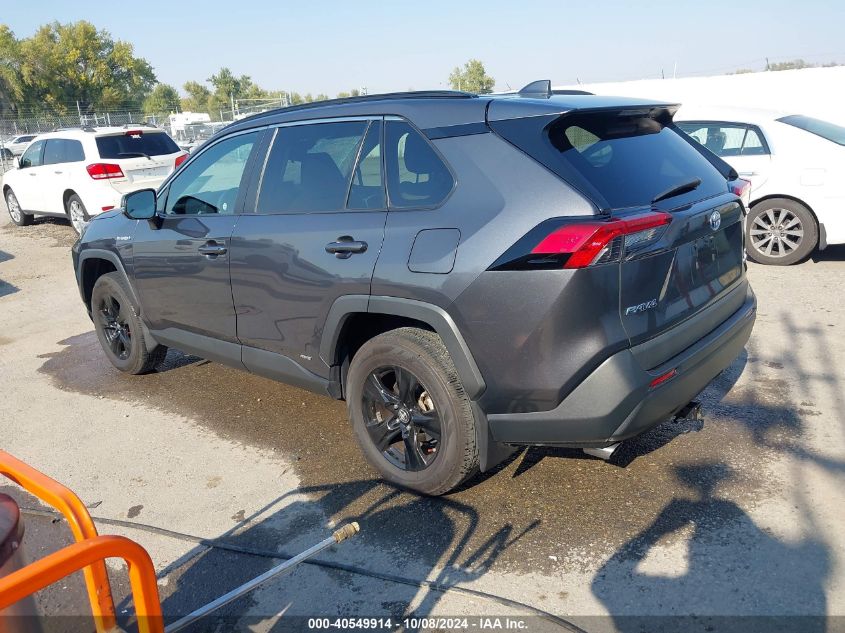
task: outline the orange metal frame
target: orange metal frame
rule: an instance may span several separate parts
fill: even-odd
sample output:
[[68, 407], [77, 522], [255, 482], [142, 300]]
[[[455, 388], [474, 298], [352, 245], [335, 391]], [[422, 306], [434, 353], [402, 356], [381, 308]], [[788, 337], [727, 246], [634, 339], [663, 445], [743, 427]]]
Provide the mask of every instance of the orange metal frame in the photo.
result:
[[0, 449], [0, 473], [61, 512], [68, 522], [76, 543], [28, 566], [0, 580], [0, 609], [5, 607], [79, 569], [83, 571], [97, 632], [105, 633], [116, 628], [115, 609], [104, 558], [117, 557], [124, 558], [129, 566], [130, 580], [141, 632], [158, 633], [163, 630], [158, 592], [153, 564], [145, 550], [130, 540], [117, 536], [100, 537], [90, 515], [82, 502], [71, 490]]
[[163, 623], [155, 573], [151, 559], [145, 549], [130, 539], [119, 536], [98, 536], [75, 543], [29, 565], [0, 580], [0, 610], [80, 569], [100, 563], [106, 558], [118, 557], [124, 559], [128, 566], [130, 584], [135, 604], [139, 633], [164, 633]]

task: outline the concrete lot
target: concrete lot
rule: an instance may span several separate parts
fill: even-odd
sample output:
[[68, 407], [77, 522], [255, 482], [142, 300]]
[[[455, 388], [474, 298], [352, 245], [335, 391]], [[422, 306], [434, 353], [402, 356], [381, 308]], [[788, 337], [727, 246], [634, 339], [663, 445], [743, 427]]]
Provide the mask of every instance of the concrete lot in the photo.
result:
[[[845, 427], [838, 416], [845, 408], [845, 306], [845, 248], [830, 249], [813, 261], [787, 269], [752, 266], [751, 279], [760, 301], [757, 326], [746, 352], [704, 392], [705, 420], [702, 425], [667, 423], [622, 447], [610, 464], [566, 450], [530, 449], [462, 491], [441, 499], [420, 498], [382, 484], [359, 455], [341, 403], [171, 351], [166, 369], [150, 376], [130, 377], [116, 373], [102, 355], [76, 291], [68, 249], [75, 236], [64, 222], [43, 219], [27, 229], [14, 227], [0, 208], [0, 373], [3, 389], [0, 422], [2, 447], [73, 488], [100, 519], [100, 532], [126, 534], [147, 547], [157, 567], [165, 614], [181, 615], [275, 564], [268, 555], [292, 554], [321, 539], [337, 524], [358, 519], [363, 533], [311, 564], [270, 584], [225, 611], [229, 618], [194, 630], [229, 630], [240, 613], [253, 631], [307, 629], [307, 621], [295, 616], [527, 615], [532, 630], [567, 630], [562, 618], [588, 631], [845, 630], [845, 616], [823, 621], [818, 616], [845, 615]], [[87, 613], [79, 579], [47, 591], [40, 604], [50, 613]], [[29, 515], [31, 553], [58, 547], [65, 525]], [[131, 615], [120, 564], [113, 564], [123, 618]], [[255, 550], [252, 554], [199, 545], [192, 536]], [[23, 506], [36, 507], [36, 502], [15, 491]], [[725, 616], [774, 616], [775, 620]]]

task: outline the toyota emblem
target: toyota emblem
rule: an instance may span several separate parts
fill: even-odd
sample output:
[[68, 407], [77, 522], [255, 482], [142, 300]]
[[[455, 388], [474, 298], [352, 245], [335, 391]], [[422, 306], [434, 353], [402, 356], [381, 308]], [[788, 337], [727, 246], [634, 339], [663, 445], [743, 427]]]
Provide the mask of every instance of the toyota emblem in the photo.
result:
[[721, 222], [721, 215], [719, 211], [714, 211], [709, 218], [709, 224], [712, 230], [716, 231], [720, 228]]

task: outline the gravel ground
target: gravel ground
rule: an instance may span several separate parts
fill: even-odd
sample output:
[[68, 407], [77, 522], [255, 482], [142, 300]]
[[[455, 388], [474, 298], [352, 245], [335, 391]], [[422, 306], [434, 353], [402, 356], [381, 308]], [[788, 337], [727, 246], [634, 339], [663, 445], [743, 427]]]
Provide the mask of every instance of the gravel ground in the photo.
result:
[[[21, 230], [0, 211], [0, 376], [4, 390], [0, 427], [4, 448], [73, 488], [101, 519], [100, 532], [127, 534], [148, 548], [156, 565], [166, 615], [181, 615], [273, 565], [274, 559], [197, 545], [187, 534], [281, 555], [303, 550], [346, 520], [359, 520], [363, 533], [320, 557], [323, 566], [306, 565], [232, 605], [215, 625], [230, 628], [239, 617], [254, 630], [307, 629], [303, 616], [501, 615], [526, 616], [532, 630], [561, 630], [561, 617], [589, 631], [845, 630], [845, 492], [845, 430], [836, 412], [845, 409], [844, 340], [845, 247], [832, 248], [815, 259], [791, 268], [751, 267], [751, 280], [760, 301], [757, 325], [746, 351], [702, 395], [706, 420], [701, 424], [667, 422], [622, 446], [609, 464], [572, 450], [529, 449], [461, 491], [440, 499], [423, 498], [383, 485], [359, 455], [341, 403], [172, 351], [160, 372], [142, 378], [119, 375], [103, 358], [75, 287], [68, 248], [75, 236], [65, 221], [43, 220]], [[79, 579], [45, 593], [40, 605], [47, 614], [85, 614]], [[60, 546], [59, 524], [30, 515], [31, 553]], [[119, 563], [114, 573], [123, 618], [132, 615]], [[148, 525], [182, 533], [182, 537], [150, 531]], [[15, 491], [24, 506], [37, 504]], [[215, 630], [207, 623], [194, 630]]]

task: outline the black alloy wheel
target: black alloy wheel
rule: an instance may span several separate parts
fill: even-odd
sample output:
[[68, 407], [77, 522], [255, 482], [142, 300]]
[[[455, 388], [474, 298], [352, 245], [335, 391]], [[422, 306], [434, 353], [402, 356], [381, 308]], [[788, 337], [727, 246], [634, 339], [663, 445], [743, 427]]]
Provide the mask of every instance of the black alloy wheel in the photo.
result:
[[405, 471], [416, 472], [424, 470], [432, 465], [437, 458], [442, 435], [441, 417], [429, 392], [416, 376], [408, 370], [397, 366], [375, 368], [367, 377], [362, 394], [362, 408], [364, 413], [366, 429], [374, 445], [391, 464]]
[[119, 360], [124, 361], [129, 358], [132, 348], [132, 332], [125, 309], [119, 300], [111, 295], [105, 295], [100, 300], [97, 312], [105, 339], [112, 354]]

